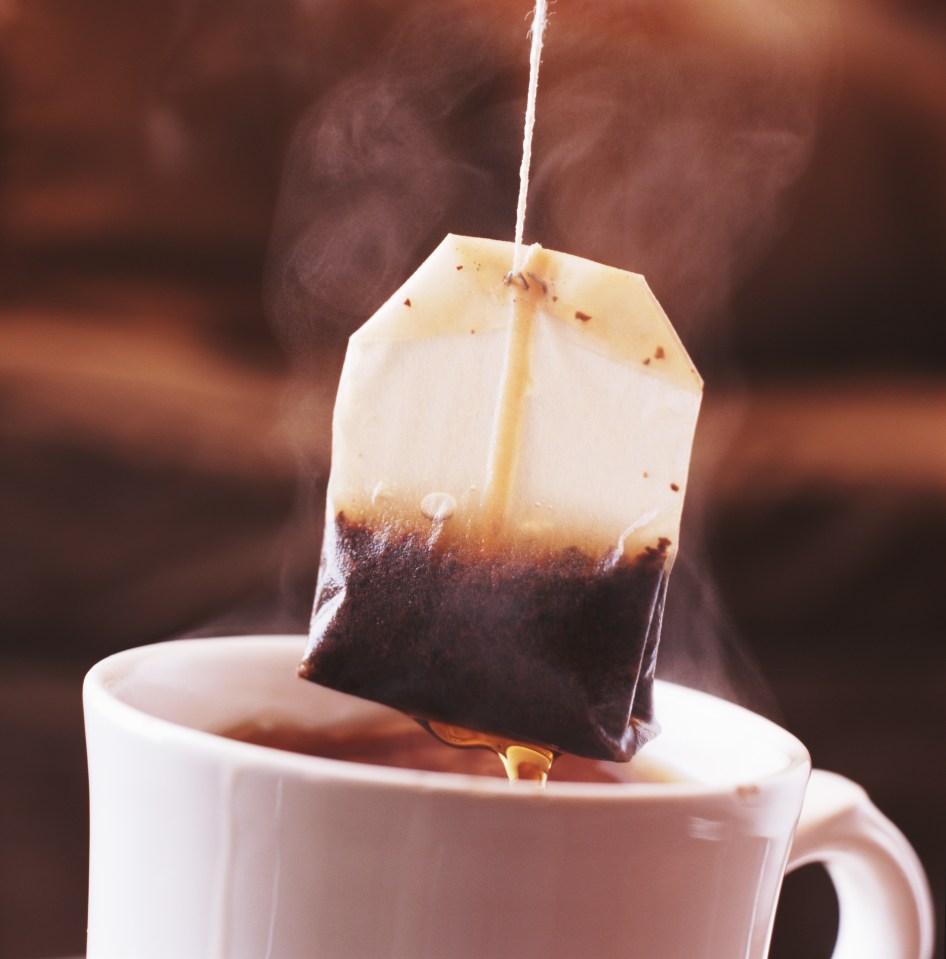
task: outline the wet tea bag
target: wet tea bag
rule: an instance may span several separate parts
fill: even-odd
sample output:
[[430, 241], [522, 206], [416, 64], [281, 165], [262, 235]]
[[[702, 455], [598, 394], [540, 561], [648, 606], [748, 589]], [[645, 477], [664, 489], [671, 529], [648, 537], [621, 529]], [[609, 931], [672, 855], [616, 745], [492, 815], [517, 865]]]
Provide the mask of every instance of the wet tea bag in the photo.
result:
[[511, 276], [512, 243], [449, 235], [407, 282], [351, 337], [336, 401], [325, 535], [310, 642], [300, 673], [318, 683], [390, 705], [410, 715], [594, 758], [627, 759], [653, 734], [651, 692], [668, 575], [675, 555], [693, 434], [701, 398], [702, 381], [644, 278], [536, 245], [525, 250], [521, 273]]

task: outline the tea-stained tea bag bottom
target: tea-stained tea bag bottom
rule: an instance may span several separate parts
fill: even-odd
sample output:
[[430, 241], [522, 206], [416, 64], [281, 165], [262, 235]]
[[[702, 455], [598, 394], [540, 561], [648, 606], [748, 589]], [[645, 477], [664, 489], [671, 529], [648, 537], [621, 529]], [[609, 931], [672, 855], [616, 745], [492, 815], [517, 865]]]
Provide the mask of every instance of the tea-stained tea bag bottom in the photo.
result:
[[309, 649], [299, 672], [318, 683], [391, 705], [421, 720], [436, 721], [594, 758], [627, 759], [653, 734], [652, 687], [668, 575], [676, 548], [690, 449], [701, 393], [701, 380], [642, 277], [533, 246], [521, 275], [506, 283], [512, 244], [451, 236], [351, 339], [336, 402], [325, 536]]
[[335, 523], [335, 554], [329, 562], [322, 591], [324, 613], [316, 617], [314, 646], [306, 661], [304, 675], [332, 687], [388, 704], [412, 715], [511, 737], [594, 758], [629, 758], [650, 735], [652, 710], [650, 694], [666, 584], [667, 544], [647, 549], [628, 561], [595, 560], [576, 550], [565, 550], [536, 563], [498, 554], [480, 559], [457, 549], [433, 549], [423, 536], [411, 533], [390, 535], [341, 515]]

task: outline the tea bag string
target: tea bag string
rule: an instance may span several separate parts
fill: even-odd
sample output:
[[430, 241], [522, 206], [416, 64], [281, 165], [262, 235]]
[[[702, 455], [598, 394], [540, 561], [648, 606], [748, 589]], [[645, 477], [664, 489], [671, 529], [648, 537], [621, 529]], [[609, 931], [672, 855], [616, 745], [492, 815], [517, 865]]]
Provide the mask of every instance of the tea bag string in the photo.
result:
[[[511, 320], [490, 444], [482, 502], [484, 517], [493, 537], [504, 534], [520, 447], [529, 372], [534, 308], [531, 298], [511, 297]], [[512, 270], [503, 280], [507, 285], [515, 281], [528, 291], [530, 284], [522, 270], [527, 266], [531, 248], [523, 248], [522, 240], [526, 208], [539, 65], [547, 14], [547, 0], [536, 0], [531, 33], [530, 79], [527, 102], [515, 240]], [[529, 272], [530, 277], [544, 288], [544, 282]]]
[[523, 256], [523, 238], [532, 150], [532, 142], [535, 119], [538, 78], [544, 35], [547, 23], [547, 0], [536, 0], [531, 30], [530, 72], [524, 128], [522, 159], [520, 169], [520, 186], [518, 198], [516, 227], [512, 270], [509, 279], [521, 275]]

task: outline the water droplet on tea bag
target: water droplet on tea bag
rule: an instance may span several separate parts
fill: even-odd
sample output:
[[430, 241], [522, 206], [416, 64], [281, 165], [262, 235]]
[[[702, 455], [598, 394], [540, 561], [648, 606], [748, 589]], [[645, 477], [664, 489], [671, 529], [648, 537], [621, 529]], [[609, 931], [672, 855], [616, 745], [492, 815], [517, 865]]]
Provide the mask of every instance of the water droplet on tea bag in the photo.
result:
[[455, 512], [457, 505], [456, 500], [449, 493], [441, 492], [431, 492], [424, 497], [421, 502], [421, 511], [429, 518], [437, 522], [441, 522], [451, 517]]

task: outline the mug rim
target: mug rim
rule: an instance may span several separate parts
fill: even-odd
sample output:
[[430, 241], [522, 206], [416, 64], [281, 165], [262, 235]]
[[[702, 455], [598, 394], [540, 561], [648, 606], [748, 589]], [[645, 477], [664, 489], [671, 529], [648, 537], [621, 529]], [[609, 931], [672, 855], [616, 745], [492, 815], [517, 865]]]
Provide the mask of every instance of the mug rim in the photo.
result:
[[299, 661], [307, 638], [304, 634], [251, 634], [176, 639], [138, 646], [108, 655], [90, 668], [83, 682], [83, 704], [86, 720], [94, 712], [123, 728], [149, 738], [180, 745], [192, 752], [209, 753], [273, 772], [282, 772], [310, 780], [345, 782], [371, 788], [487, 796], [492, 800], [561, 802], [571, 801], [626, 802], [690, 800], [694, 798], [752, 794], [762, 788], [777, 789], [782, 782], [796, 781], [800, 768], [812, 766], [808, 750], [798, 738], [774, 722], [746, 708], [706, 692], [659, 679], [655, 680], [657, 690], [670, 688], [696, 700], [711, 700], [714, 708], [732, 711], [766, 731], [789, 760], [782, 767], [741, 780], [713, 783], [690, 780], [667, 782], [575, 782], [550, 780], [541, 791], [532, 782], [509, 782], [501, 778], [457, 772], [440, 772], [394, 767], [302, 754], [233, 739], [218, 733], [157, 716], [120, 698], [113, 688], [127, 676], [129, 668], [149, 657], [190, 647], [220, 651], [225, 644], [238, 650], [259, 649], [297, 652]]

